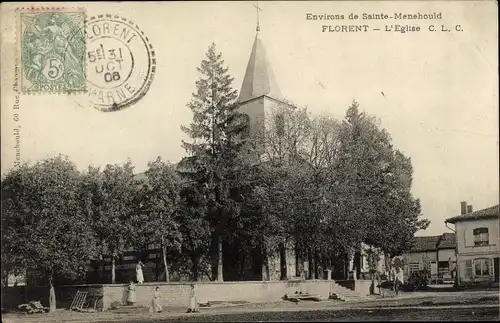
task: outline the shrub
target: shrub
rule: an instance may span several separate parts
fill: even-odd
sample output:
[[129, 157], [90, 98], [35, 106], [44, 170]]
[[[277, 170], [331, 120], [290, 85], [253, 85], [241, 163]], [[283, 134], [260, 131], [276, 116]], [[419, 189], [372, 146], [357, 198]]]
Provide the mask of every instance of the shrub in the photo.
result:
[[115, 301], [111, 303], [110, 308], [113, 309], [117, 309], [121, 307], [121, 303], [119, 301]]

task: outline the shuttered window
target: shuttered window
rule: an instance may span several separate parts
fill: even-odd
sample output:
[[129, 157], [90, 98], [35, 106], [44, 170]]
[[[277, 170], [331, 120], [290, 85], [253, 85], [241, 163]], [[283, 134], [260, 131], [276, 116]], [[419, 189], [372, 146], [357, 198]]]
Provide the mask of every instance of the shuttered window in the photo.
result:
[[472, 268], [473, 270], [472, 261], [473, 260], [466, 260], [465, 263], [465, 277], [470, 278], [474, 277], [473, 276], [473, 273]]
[[487, 258], [481, 258], [477, 259], [474, 259], [475, 275], [476, 276], [489, 276], [490, 274], [490, 260]]
[[484, 227], [480, 227], [482, 228], [477, 228], [473, 230], [474, 240], [474, 244], [475, 246], [479, 246], [488, 245], [489, 243], [489, 235], [488, 228]]

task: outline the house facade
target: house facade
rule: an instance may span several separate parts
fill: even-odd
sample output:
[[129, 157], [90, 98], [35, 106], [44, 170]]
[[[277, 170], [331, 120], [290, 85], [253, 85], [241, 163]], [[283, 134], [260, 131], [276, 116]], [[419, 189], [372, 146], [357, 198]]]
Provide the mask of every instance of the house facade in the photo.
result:
[[454, 233], [443, 233], [442, 235], [432, 236], [415, 237], [415, 245], [411, 251], [403, 255], [404, 269], [404, 276], [406, 281], [414, 272], [419, 272], [426, 269], [430, 274], [431, 281], [436, 282], [452, 282], [456, 272], [456, 256], [455, 252], [456, 246], [456, 238]]
[[498, 282], [500, 277], [499, 270], [500, 248], [500, 218], [499, 205], [494, 206], [473, 212], [472, 207], [468, 206], [466, 202], [461, 202], [461, 215], [446, 219], [445, 224], [454, 224], [456, 235], [456, 248], [458, 268], [458, 283]]

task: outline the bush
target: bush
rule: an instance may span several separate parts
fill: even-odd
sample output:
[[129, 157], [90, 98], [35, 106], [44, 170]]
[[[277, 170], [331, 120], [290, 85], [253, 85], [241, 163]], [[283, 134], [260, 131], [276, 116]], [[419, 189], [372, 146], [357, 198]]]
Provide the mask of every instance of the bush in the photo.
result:
[[414, 272], [412, 273], [408, 280], [407, 287], [410, 289], [416, 290], [420, 289], [424, 289], [428, 286], [429, 282], [429, 274], [427, 270], [420, 270], [422, 271]]
[[121, 303], [119, 301], [115, 301], [111, 303], [110, 308], [113, 309], [117, 309], [121, 307]]

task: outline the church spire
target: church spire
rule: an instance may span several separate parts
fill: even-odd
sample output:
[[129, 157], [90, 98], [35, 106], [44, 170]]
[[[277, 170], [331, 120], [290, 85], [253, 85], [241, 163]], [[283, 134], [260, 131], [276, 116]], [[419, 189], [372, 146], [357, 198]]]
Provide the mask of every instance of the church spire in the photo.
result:
[[257, 3], [255, 7], [257, 10], [257, 23], [256, 34], [246, 71], [242, 85], [238, 101], [242, 103], [255, 98], [265, 95], [275, 99], [281, 99], [281, 93], [279, 89], [270, 65], [266, 57], [265, 49], [260, 38], [259, 39], [260, 24], [258, 14], [261, 10]]

